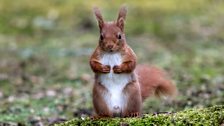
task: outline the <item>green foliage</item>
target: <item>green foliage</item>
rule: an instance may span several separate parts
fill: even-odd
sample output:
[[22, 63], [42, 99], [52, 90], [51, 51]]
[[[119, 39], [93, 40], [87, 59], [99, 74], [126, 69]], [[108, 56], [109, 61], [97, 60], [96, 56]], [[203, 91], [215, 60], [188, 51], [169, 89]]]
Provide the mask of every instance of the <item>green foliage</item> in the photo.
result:
[[[60, 1], [50, 0], [46, 1], [42, 0], [36, 1], [22, 0], [18, 3], [14, 3], [10, 1], [6, 0], [1, 1], [0, 15], [1, 19], [0, 28], [0, 32], [8, 34], [36, 34], [36, 32], [61, 32], [65, 30], [70, 31], [75, 29], [77, 31], [81, 28], [92, 28], [96, 25], [91, 11], [93, 6], [99, 6], [103, 10], [103, 14], [106, 20], [112, 20], [116, 19], [117, 9], [125, 2], [129, 9], [127, 27], [127, 32], [132, 34], [136, 34], [151, 33], [157, 36], [162, 36], [162, 38], [171, 39], [176, 38], [179, 30], [183, 29], [187, 32], [193, 36], [194, 34], [189, 33], [189, 25], [193, 25], [191, 21], [193, 19], [199, 20], [204, 19], [204, 16], [208, 17], [212, 17], [215, 15], [222, 15], [224, 3], [220, 1], [198, 0], [197, 1], [191, 0], [187, 1], [169, 0], [168, 1], [162, 0], [158, 1], [148, 0], [144, 0], [140, 2], [136, 1], [119, 1], [115, 2], [111, 1], [103, 1], [99, 0], [95, 1], [76, 1], [68, 0]], [[207, 26], [214, 25], [215, 21], [209, 18], [208, 22], [205, 22]], [[211, 13], [211, 9], [214, 12], [219, 12], [217, 13]], [[185, 24], [186, 26], [180, 25]]]
[[[224, 30], [223, 28], [224, 2], [220, 0], [213, 1], [209, 0], [190, 0], [186, 1], [174, 0], [150, 0], [134, 1], [124, 0], [111, 1], [97, 0], [93, 1], [55, 0], [38, 0], [34, 1], [26, 0], [13, 1], [7, 0], [1, 0], [0, 3], [0, 109], [0, 122], [20, 122], [23, 124], [31, 125], [32, 119], [38, 117], [40, 122], [47, 125], [51, 122], [47, 121], [58, 117], [68, 119], [79, 116], [84, 113], [79, 112], [80, 109], [86, 109], [92, 112], [91, 93], [93, 81], [93, 73], [90, 68], [88, 63], [89, 57], [96, 46], [98, 42], [99, 34], [96, 21], [92, 13], [92, 7], [97, 6], [101, 9], [105, 20], [114, 20], [117, 16], [118, 9], [122, 4], [126, 4], [128, 8], [128, 12], [125, 29], [128, 43], [136, 53], [138, 58], [138, 63], [143, 63], [154, 64], [165, 69], [169, 74], [178, 88], [179, 93], [175, 100], [158, 100], [154, 98], [148, 99], [144, 104], [144, 113], [181, 111], [187, 108], [198, 107], [207, 107], [215, 105], [222, 105], [224, 102], [224, 57], [223, 53]], [[157, 115], [165, 120], [150, 115], [148, 118], [153, 118], [153, 123], [163, 123], [170, 119], [170, 115]], [[134, 123], [138, 119], [130, 119]], [[179, 118], [175, 117], [177, 123]], [[78, 112], [78, 116], [73, 114]]]

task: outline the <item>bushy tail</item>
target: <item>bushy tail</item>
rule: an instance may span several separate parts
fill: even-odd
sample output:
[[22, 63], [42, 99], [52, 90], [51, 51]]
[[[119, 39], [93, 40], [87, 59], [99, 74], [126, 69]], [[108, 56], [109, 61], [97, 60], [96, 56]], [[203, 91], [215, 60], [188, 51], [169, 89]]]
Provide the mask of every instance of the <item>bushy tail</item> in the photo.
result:
[[168, 79], [165, 73], [165, 72], [158, 68], [154, 66], [144, 65], [138, 65], [136, 68], [136, 73], [137, 73], [140, 85], [141, 93], [143, 101], [144, 100], [148, 97], [152, 96], [153, 95], [160, 97], [163, 96], [175, 96], [177, 91], [176, 90], [176, 86], [172, 84], [171, 80]]

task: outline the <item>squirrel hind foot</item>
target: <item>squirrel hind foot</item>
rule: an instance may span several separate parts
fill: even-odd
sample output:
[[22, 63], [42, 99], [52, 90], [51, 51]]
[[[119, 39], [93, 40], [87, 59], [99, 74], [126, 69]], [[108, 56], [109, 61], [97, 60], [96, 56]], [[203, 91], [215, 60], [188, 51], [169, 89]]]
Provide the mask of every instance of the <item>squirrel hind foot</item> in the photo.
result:
[[141, 117], [141, 116], [140, 112], [132, 112], [128, 114], [124, 117], [138, 117], [136, 118], [140, 117]]

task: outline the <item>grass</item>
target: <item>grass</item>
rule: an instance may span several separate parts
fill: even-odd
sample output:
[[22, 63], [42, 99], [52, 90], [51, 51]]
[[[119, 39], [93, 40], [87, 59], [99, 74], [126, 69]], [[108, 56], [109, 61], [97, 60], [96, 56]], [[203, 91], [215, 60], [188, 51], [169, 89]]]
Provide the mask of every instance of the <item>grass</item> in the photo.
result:
[[[111, 2], [113, 1], [78, 1], [68, 0], [62, 1], [44, 0], [34, 1], [22, 0], [18, 3], [6, 0], [0, 1], [0, 110], [0, 122], [19, 122], [23, 124], [30, 125], [34, 122], [38, 123], [49, 124], [54, 120], [58, 118], [69, 119], [83, 115], [88, 116], [92, 113], [91, 92], [93, 78], [93, 74], [88, 64], [89, 57], [97, 44], [98, 36], [98, 31], [96, 22], [91, 11], [92, 6], [97, 5], [102, 9], [105, 19], [111, 20], [116, 18], [117, 11], [123, 1]], [[129, 1], [125, 2], [128, 7], [128, 12], [126, 25], [125, 29], [128, 43], [136, 53], [138, 57], [138, 63], [147, 63], [154, 64], [165, 69], [169, 74], [178, 88], [179, 94], [175, 100], [158, 100], [154, 98], [148, 99], [144, 104], [144, 113], [163, 112], [175, 112], [190, 108], [195, 108], [208, 107], [216, 105], [223, 105], [224, 101], [223, 85], [224, 81], [224, 58], [222, 52], [224, 50], [223, 41], [224, 41], [223, 18], [222, 20], [224, 2], [204, 0], [181, 2], [177, 0], [161, 0], [157, 1], [149, 0], [145, 0], [141, 2]]]

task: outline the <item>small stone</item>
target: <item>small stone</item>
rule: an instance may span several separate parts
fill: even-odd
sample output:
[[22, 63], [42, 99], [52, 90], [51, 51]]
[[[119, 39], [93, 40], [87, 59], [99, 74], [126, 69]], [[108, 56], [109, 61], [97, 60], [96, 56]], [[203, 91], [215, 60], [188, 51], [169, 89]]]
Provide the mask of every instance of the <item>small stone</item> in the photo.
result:
[[56, 91], [52, 90], [47, 90], [46, 93], [47, 96], [52, 97], [56, 96]]
[[67, 87], [63, 89], [63, 94], [68, 95], [68, 96], [72, 94], [73, 90], [71, 87]]
[[46, 113], [49, 113], [49, 109], [50, 108], [46, 107], [42, 110]]
[[9, 102], [13, 102], [15, 99], [15, 97], [13, 96], [9, 96], [8, 99]]

